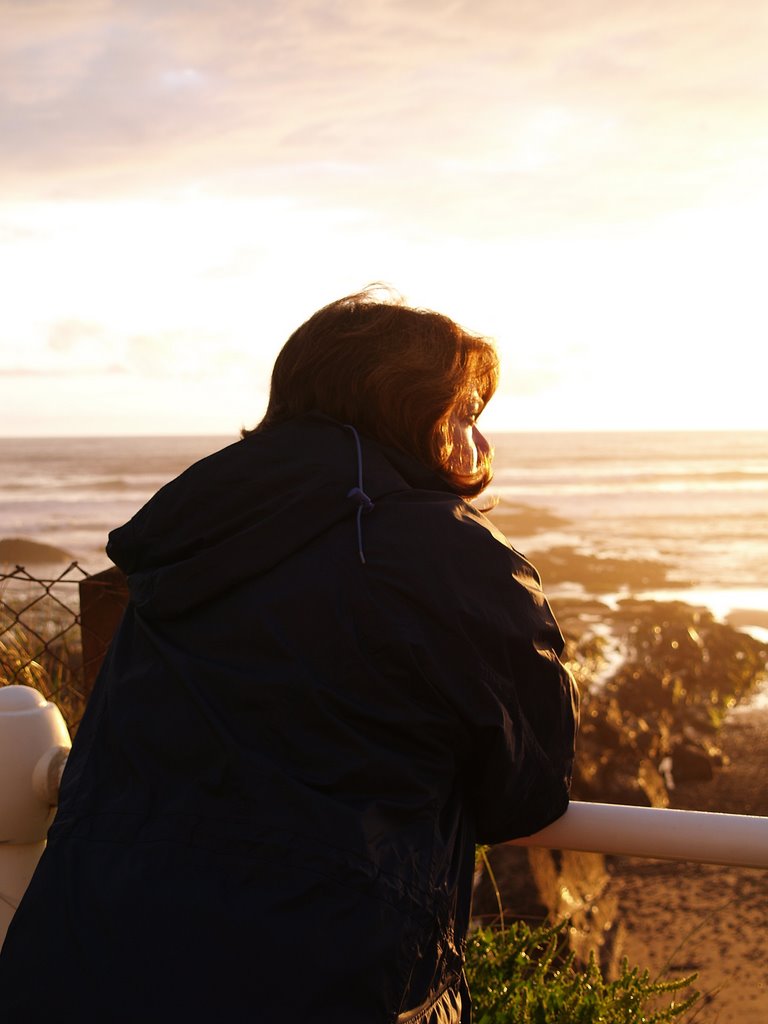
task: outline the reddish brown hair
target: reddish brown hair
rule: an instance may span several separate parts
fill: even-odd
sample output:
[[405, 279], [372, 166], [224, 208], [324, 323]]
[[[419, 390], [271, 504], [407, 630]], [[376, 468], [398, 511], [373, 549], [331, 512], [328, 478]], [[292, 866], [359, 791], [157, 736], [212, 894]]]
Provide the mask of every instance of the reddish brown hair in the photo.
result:
[[482, 456], [478, 472], [469, 477], [449, 468], [452, 440], [447, 421], [453, 412], [469, 402], [475, 391], [485, 405], [495, 390], [498, 380], [498, 358], [492, 341], [468, 332], [444, 315], [428, 310], [410, 308], [390, 292], [384, 302], [377, 295], [379, 290], [373, 287], [336, 301], [319, 310], [291, 335], [274, 363], [267, 412], [255, 430], [314, 411], [356, 427], [362, 433], [405, 452], [438, 471], [458, 494], [469, 497], [479, 494], [491, 479], [491, 456]]

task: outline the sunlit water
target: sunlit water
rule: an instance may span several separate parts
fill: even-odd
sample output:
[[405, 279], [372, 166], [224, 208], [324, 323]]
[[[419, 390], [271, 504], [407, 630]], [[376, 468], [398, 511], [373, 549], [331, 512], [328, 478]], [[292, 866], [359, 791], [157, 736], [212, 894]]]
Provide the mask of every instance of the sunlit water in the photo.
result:
[[[515, 539], [522, 550], [566, 544], [588, 554], [647, 559], [663, 563], [672, 578], [686, 582], [682, 587], [641, 595], [646, 597], [684, 600], [706, 605], [721, 619], [738, 609], [755, 609], [768, 613], [768, 432], [729, 432], [725, 433], [665, 433], [500, 435], [496, 440], [497, 469], [493, 487], [505, 503], [519, 503], [543, 508], [567, 520], [567, 525], [544, 534]], [[766, 623], [755, 623], [749, 627], [763, 638]]]
[[[524, 505], [557, 514], [564, 525], [509, 538], [524, 553], [565, 545], [587, 554], [658, 560], [667, 567], [673, 579], [687, 581], [684, 586], [647, 595], [703, 603], [723, 619], [736, 609], [768, 610], [768, 432], [701, 433], [497, 434], [492, 439], [496, 447], [495, 478], [490, 491], [501, 499], [503, 507]], [[149, 496], [188, 465], [236, 438], [0, 439], [0, 538], [25, 537], [60, 546], [92, 572], [107, 566], [104, 548], [108, 531], [126, 521]], [[755, 621], [747, 627], [768, 639], [767, 624]]]

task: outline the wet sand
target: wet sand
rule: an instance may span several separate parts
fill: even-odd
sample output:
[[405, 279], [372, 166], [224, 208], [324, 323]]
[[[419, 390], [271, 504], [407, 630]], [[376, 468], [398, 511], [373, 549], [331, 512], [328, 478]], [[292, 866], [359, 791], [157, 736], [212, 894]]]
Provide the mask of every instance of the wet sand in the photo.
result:
[[[768, 870], [625, 859], [612, 864], [613, 886], [620, 897], [625, 934], [622, 948], [632, 964], [646, 966], [655, 974], [678, 976], [697, 971], [695, 986], [702, 994], [695, 1024], [766, 1024], [768, 1020]], [[712, 781], [679, 785], [673, 795], [673, 807], [768, 816], [768, 708], [743, 708], [730, 715], [720, 736], [720, 744], [731, 763], [717, 771]]]

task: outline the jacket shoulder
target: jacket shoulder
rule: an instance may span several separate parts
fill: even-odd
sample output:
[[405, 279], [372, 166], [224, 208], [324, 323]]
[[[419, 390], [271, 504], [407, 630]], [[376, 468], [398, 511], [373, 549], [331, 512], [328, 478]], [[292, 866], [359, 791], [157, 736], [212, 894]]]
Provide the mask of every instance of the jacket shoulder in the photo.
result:
[[515, 605], [518, 612], [527, 606], [537, 619], [544, 611], [551, 622], [551, 614], [543, 596], [540, 576], [535, 567], [516, 549], [488, 517], [460, 497], [436, 492], [409, 491], [400, 493], [377, 505], [369, 518], [365, 528], [373, 543], [370, 562], [375, 572], [378, 555], [386, 571], [399, 571], [404, 578], [410, 578], [417, 589], [439, 590], [441, 601], [449, 605], [456, 600], [463, 606], [475, 596], [491, 615], [507, 613]]

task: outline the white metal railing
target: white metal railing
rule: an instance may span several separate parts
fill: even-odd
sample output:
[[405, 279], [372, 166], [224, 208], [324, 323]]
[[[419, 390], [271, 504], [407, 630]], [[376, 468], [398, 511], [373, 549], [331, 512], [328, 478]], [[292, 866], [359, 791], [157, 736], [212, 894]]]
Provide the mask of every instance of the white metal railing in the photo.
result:
[[[55, 813], [60, 779], [71, 742], [60, 710], [40, 693], [23, 685], [0, 686], [0, 947], [12, 915], [28, 883], [45, 845], [46, 833]], [[727, 814], [577, 802], [571, 803], [564, 816], [534, 835], [511, 841], [515, 845], [741, 866], [768, 868], [768, 818]]]
[[747, 867], [768, 868], [768, 817], [593, 803], [573, 801], [560, 819], [533, 835], [510, 841], [511, 845], [528, 846], [593, 852], [622, 856], [633, 856]]

